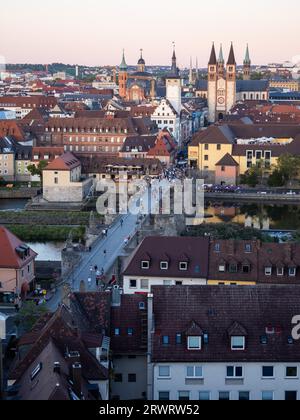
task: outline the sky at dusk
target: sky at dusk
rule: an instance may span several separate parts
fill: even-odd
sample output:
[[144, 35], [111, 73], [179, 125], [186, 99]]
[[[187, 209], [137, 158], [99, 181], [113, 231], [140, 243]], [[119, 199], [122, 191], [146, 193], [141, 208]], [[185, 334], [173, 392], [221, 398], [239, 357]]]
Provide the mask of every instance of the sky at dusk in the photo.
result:
[[119, 64], [121, 60], [122, 48], [126, 49], [126, 57], [128, 64], [137, 64], [140, 48], [144, 48], [144, 57], [148, 65], [169, 64], [172, 50], [172, 42], [175, 40], [179, 67], [189, 66], [190, 56], [198, 57], [200, 66], [207, 66], [212, 40], [218, 45], [222, 42], [227, 56], [230, 42], [234, 41], [237, 63], [242, 64], [246, 45], [248, 41], [253, 64], [264, 64], [289, 60], [294, 56], [300, 55], [299, 28], [300, 4], [299, 0], [287, 0], [283, 3], [278, 0], [252, 0], [248, 2], [237, 0], [217, 0], [204, 2], [200, 0], [115, 0], [111, 1], [97, 0], [54, 0], [45, 2], [40, 0], [15, 0], [11, 2], [3, 2], [1, 9], [0, 41], [0, 54], [8, 63], [43, 63], [62, 62], [70, 64], [96, 65]]

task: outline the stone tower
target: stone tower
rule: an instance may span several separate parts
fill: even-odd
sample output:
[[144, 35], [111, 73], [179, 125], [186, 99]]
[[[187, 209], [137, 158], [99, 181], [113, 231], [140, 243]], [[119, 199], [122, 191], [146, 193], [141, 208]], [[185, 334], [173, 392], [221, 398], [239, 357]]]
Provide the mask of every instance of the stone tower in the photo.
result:
[[248, 43], [247, 45], [246, 52], [244, 61], [243, 66], [243, 79], [246, 80], [250, 80], [251, 72], [251, 63], [249, 49]]
[[226, 113], [229, 113], [232, 108], [236, 103], [236, 63], [233, 45], [232, 43], [231, 46], [228, 60], [226, 68]]
[[141, 54], [140, 58], [138, 62], [138, 72], [144, 73], [145, 72], [145, 68], [146, 64], [144, 59], [143, 56], [143, 51], [142, 49], [140, 50]]
[[216, 102], [217, 98], [216, 94], [217, 88], [217, 61], [214, 43], [213, 44], [209, 61], [208, 66], [208, 96], [209, 118], [209, 122], [213, 124], [216, 120]]
[[177, 61], [176, 56], [175, 47], [174, 47], [172, 59], [172, 65], [171, 72], [167, 75], [166, 82], [166, 88], [167, 94], [166, 96], [168, 100], [172, 105], [178, 114], [180, 115], [180, 114], [182, 107], [182, 101], [181, 96], [182, 92], [181, 79], [180, 75], [179, 70], [177, 67]]
[[119, 69], [119, 94], [121, 97], [122, 98], [126, 98], [127, 94], [127, 89], [128, 73], [128, 69], [125, 58], [125, 53], [123, 49], [123, 53], [122, 62]]

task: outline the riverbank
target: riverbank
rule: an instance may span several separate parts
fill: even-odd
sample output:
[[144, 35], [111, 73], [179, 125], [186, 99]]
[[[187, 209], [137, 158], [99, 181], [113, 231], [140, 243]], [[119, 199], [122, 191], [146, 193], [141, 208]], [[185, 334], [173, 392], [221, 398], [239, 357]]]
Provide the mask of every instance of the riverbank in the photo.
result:
[[211, 200], [232, 201], [258, 203], [291, 204], [295, 204], [300, 205], [300, 194], [295, 195], [279, 194], [269, 193], [265, 193], [241, 193], [243, 194], [235, 193], [205, 193], [205, 200]]
[[48, 226], [26, 225], [5, 225], [12, 233], [25, 242], [37, 242], [41, 243], [50, 242], [62, 242], [67, 240], [71, 237], [72, 240], [76, 242], [80, 242], [84, 240], [85, 236], [86, 228], [85, 226], [74, 227], [68, 226]]
[[[68, 226], [88, 226], [90, 221], [91, 213], [87, 212], [65, 212], [67, 211], [46, 212], [38, 211], [40, 212], [31, 211], [27, 211], [4, 211], [0, 212], [0, 224], [5, 225], [33, 225]], [[103, 217], [97, 214], [94, 214], [95, 223], [100, 224], [103, 222]]]
[[39, 194], [41, 190], [37, 187], [27, 188], [23, 187], [19, 188], [9, 188], [1, 187], [0, 190], [0, 199], [31, 199], [35, 197]]

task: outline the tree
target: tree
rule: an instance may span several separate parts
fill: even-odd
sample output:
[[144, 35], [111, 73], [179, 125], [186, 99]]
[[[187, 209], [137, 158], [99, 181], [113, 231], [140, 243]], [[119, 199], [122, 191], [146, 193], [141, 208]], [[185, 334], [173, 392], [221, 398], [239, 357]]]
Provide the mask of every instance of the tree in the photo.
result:
[[38, 165], [29, 165], [27, 169], [31, 174], [33, 176], [39, 176], [41, 180], [41, 184], [43, 180], [43, 170], [47, 167], [48, 163], [46, 161], [42, 160], [43, 161], [40, 161]]
[[282, 187], [284, 186], [286, 181], [285, 178], [284, 174], [281, 170], [277, 169], [275, 169], [269, 177], [268, 181], [268, 185], [271, 187]]
[[282, 155], [278, 158], [277, 167], [277, 168], [282, 174], [284, 176], [285, 182], [288, 182], [298, 177], [300, 172], [300, 156], [295, 156], [287, 153], [287, 154]]
[[241, 175], [241, 184], [247, 185], [251, 187], [256, 187], [259, 183], [262, 176], [262, 171], [261, 166], [257, 165], [254, 165], [256, 166], [252, 166], [244, 175]]
[[35, 302], [31, 301], [24, 303], [20, 311], [15, 319], [15, 323], [24, 333], [29, 332], [40, 318], [48, 312], [48, 310], [45, 304], [44, 304], [37, 306]]

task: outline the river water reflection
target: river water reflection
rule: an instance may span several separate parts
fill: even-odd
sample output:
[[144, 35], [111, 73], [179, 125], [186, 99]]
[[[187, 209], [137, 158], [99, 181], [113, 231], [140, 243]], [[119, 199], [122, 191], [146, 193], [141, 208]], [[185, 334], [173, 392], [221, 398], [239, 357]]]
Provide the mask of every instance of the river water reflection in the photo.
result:
[[251, 204], [239, 205], [236, 203], [224, 203], [211, 201], [206, 203], [205, 213], [207, 223], [237, 223], [246, 227], [251, 227], [262, 230], [296, 230], [300, 229], [300, 206], [294, 205], [277, 205]]

